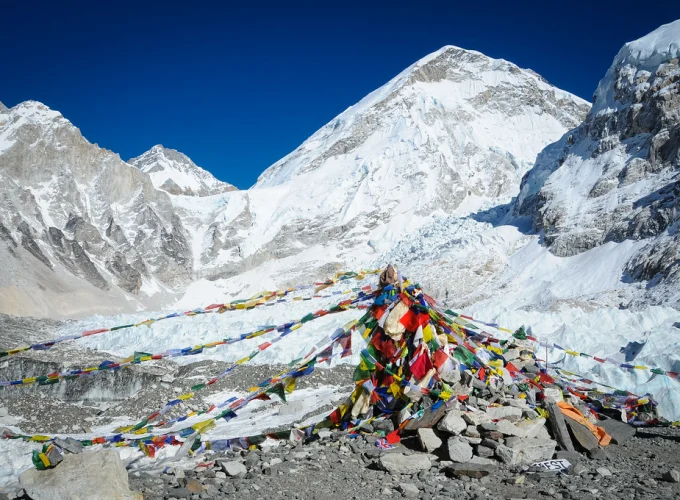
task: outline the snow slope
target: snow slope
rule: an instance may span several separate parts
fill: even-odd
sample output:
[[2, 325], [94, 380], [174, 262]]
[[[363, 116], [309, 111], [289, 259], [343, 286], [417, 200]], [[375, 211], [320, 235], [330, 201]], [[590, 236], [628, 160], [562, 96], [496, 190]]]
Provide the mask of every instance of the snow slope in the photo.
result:
[[199, 167], [184, 154], [172, 149], [165, 148], [161, 145], [157, 145], [138, 157], [132, 158], [128, 162], [149, 175], [155, 187], [174, 195], [205, 196], [236, 190], [235, 186], [218, 180], [210, 173]]

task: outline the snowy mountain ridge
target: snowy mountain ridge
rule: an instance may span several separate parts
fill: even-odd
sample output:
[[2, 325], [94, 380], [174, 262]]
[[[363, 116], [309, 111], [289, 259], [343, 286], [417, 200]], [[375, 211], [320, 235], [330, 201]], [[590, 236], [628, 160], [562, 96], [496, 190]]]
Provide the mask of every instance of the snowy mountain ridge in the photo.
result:
[[128, 160], [129, 164], [133, 165], [150, 176], [155, 187], [174, 195], [201, 196], [207, 196], [237, 190], [235, 186], [218, 180], [209, 172], [199, 167], [184, 154], [172, 149], [166, 148], [161, 145], [156, 145], [142, 155]]

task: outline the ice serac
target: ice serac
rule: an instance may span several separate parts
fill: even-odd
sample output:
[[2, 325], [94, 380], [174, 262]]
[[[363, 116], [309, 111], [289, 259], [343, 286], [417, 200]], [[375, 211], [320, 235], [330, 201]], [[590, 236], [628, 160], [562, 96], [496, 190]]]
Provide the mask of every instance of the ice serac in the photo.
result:
[[310, 264], [304, 267], [316, 276], [322, 264], [341, 265], [372, 258], [436, 215], [469, 212], [489, 200], [509, 200], [517, 193], [522, 175], [532, 166], [537, 152], [583, 120], [590, 106], [586, 102], [545, 82], [540, 76], [504, 60], [492, 59], [478, 52], [448, 46], [420, 60], [324, 126], [290, 154], [266, 170], [251, 190], [230, 198], [213, 219], [226, 221], [205, 234], [201, 265], [213, 267], [204, 276], [231, 276], [273, 260], [281, 260], [294, 256]]
[[140, 156], [127, 161], [149, 175], [155, 187], [174, 195], [207, 196], [237, 190], [235, 186], [218, 180], [211, 174], [195, 164], [191, 159], [181, 152], [157, 145]]
[[88, 142], [76, 127], [59, 113], [38, 102], [28, 101], [0, 113], [0, 254], [4, 271], [0, 275], [0, 312], [41, 316], [78, 315], [95, 311], [110, 312], [129, 310], [137, 304], [128, 295], [143, 296], [165, 289], [170, 291], [187, 284], [191, 277], [191, 252], [181, 220], [176, 215], [169, 196], [155, 188], [147, 175], [123, 161], [115, 154]]
[[608, 242], [621, 242], [625, 240], [643, 240], [648, 244], [628, 262], [625, 272], [629, 280], [663, 282], [654, 292], [660, 302], [678, 296], [667, 287], [668, 282], [680, 280], [680, 238], [677, 234], [680, 185], [677, 176], [680, 161], [680, 20], [663, 26], [638, 40], [628, 43], [620, 50], [595, 93], [595, 102], [585, 121], [539, 154], [535, 167], [523, 179], [515, 210], [519, 215], [532, 215], [534, 229], [544, 232], [546, 245], [558, 256], [574, 255]]

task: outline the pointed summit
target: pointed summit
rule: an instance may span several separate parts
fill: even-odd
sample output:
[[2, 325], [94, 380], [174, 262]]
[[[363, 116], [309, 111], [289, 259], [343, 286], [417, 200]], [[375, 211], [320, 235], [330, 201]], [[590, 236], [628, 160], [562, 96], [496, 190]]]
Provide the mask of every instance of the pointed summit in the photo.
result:
[[8, 111], [8, 109], [0, 100], [0, 113], [4, 113]]
[[211, 174], [197, 165], [186, 155], [173, 149], [166, 148], [159, 144], [154, 146], [149, 150], [140, 156], [132, 159], [128, 162], [150, 176], [155, 187], [175, 195], [200, 196], [207, 196], [225, 192], [237, 190], [235, 186], [218, 180]]

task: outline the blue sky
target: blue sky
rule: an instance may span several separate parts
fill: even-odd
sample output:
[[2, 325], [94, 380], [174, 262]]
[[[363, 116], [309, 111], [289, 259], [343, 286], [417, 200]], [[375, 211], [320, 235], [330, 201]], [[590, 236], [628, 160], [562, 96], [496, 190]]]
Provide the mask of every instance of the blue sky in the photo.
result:
[[537, 71], [555, 85], [589, 100], [596, 86], [622, 44], [680, 17], [680, 2], [671, 0], [535, 2], [446, 1], [332, 2], [219, 2], [116, 2], [2, 2], [0, 101], [10, 107], [26, 99], [38, 100], [59, 111], [81, 129], [87, 139], [120, 154], [126, 160], [159, 143], [180, 150], [221, 179], [247, 189], [264, 169], [287, 154], [325, 123], [421, 57], [449, 43], [478, 51]]

